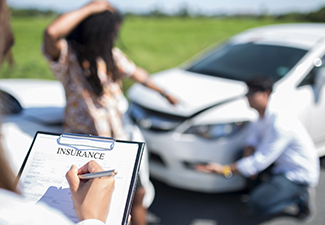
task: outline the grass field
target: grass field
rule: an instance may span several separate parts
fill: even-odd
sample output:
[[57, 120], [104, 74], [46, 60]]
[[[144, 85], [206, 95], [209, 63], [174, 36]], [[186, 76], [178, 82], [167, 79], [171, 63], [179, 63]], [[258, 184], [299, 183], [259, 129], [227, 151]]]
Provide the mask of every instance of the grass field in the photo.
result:
[[[135, 17], [126, 18], [120, 33], [120, 38], [117, 44], [136, 64], [146, 69], [151, 73], [174, 67], [180, 64], [202, 50], [214, 43], [249, 28], [270, 24], [278, 23], [278, 21], [270, 20], [242, 19], [191, 18], [175, 18], [171, 17], [163, 18], [157, 18]], [[33, 78], [54, 79], [48, 67], [48, 65], [41, 53], [42, 34], [45, 28], [54, 18], [52, 17], [30, 17], [26, 18], [12, 18], [11, 22], [16, 40], [13, 50], [15, 63], [12, 69], [5, 65], [0, 71], [0, 78]], [[125, 90], [133, 83], [125, 80], [124, 84]]]

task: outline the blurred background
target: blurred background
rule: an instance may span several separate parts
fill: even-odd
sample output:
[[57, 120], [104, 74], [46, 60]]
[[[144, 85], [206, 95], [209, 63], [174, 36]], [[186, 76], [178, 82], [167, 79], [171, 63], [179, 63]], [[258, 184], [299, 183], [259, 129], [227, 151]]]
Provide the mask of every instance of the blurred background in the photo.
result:
[[[230, 0], [226, 1], [206, 0], [111, 0], [110, 3], [120, 10], [125, 18], [117, 45], [125, 53], [138, 65], [153, 73], [175, 67], [182, 63], [204, 49], [247, 29], [264, 25], [303, 22], [302, 23], [314, 22], [318, 23], [325, 22], [325, 0], [275, 0], [271, 1], [261, 0]], [[150, 224], [218, 225], [222, 224], [233, 225], [241, 224], [254, 225], [260, 224], [269, 225], [287, 225], [298, 224], [296, 220], [285, 215], [279, 218], [246, 218], [239, 213], [239, 209], [242, 204], [241, 199], [242, 192], [222, 194], [215, 194], [199, 193], [173, 188], [159, 181], [153, 179], [156, 191], [155, 200], [149, 209]], [[0, 78], [31, 78], [55, 80], [41, 52], [42, 42], [42, 36], [45, 28], [59, 15], [64, 12], [76, 9], [86, 4], [90, 0], [7, 0], [11, 11], [11, 23], [16, 41], [13, 50], [14, 63], [11, 67], [6, 63], [0, 70]], [[318, 214], [312, 225], [325, 224], [325, 218], [322, 213], [325, 209], [324, 201], [325, 195], [324, 189], [325, 185], [325, 174], [323, 165], [320, 185], [318, 186], [317, 199]], [[123, 79], [125, 93], [132, 84], [131, 80]]]
[[[118, 45], [135, 63], [153, 73], [177, 66], [197, 53], [216, 42], [220, 41], [249, 28], [270, 24], [301, 22], [325, 22], [325, 0], [319, 0], [276, 0], [272, 1], [260, 0], [249, 0], [245, 1], [235, 0], [222, 1], [206, 0], [166, 0], [162, 1], [154, 0], [111, 0], [110, 3], [117, 7], [125, 16], [125, 21], [120, 33]], [[79, 8], [90, 0], [73, 0], [69, 1], [59, 0], [8, 0], [12, 17], [11, 21], [16, 41], [13, 50], [15, 63], [10, 69], [6, 64], [0, 71], [1, 78], [33, 78], [54, 79], [41, 53], [42, 35], [45, 27], [60, 13]], [[127, 80], [124, 83], [124, 92], [131, 85], [131, 81]]]

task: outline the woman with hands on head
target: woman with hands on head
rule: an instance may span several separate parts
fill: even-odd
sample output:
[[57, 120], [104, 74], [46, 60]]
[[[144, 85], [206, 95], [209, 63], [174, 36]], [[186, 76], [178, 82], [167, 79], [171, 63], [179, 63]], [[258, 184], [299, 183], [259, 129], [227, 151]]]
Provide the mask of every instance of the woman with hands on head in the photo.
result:
[[[176, 105], [178, 100], [153, 83], [147, 71], [137, 66], [119, 49], [114, 46], [122, 19], [116, 10], [105, 1], [93, 1], [79, 9], [63, 14], [51, 23], [47, 28], [44, 34], [44, 41], [43, 52], [50, 63], [50, 66], [57, 79], [62, 83], [65, 90], [67, 104], [66, 105], [64, 123], [64, 131], [69, 133], [86, 134], [91, 134], [97, 136], [112, 137], [122, 140], [130, 140], [132, 135], [127, 132], [123, 124], [123, 104], [125, 101], [122, 90], [121, 82], [123, 78], [128, 77], [160, 93], [171, 105]], [[146, 210], [143, 204], [146, 192], [145, 187], [149, 186], [149, 177], [138, 180], [131, 212], [133, 225], [146, 225]], [[140, 169], [140, 175], [143, 170], [142, 165]]]
[[65, 132], [111, 137], [118, 139], [130, 140], [130, 138], [123, 127], [121, 107], [125, 100], [121, 87], [121, 80], [125, 77], [129, 77], [158, 92], [165, 97], [167, 101], [174, 105], [178, 103], [177, 99], [167, 93], [152, 82], [147, 72], [143, 69], [137, 66], [120, 50], [114, 47], [115, 40], [117, 36], [121, 21], [121, 18], [114, 8], [109, 5], [106, 1], [93, 1], [83, 7], [74, 11], [63, 14], [49, 25], [44, 34], [44, 41], [43, 52], [50, 63], [50, 66], [57, 79], [62, 83], [65, 90], [66, 98], [67, 102], [65, 111], [64, 126]]

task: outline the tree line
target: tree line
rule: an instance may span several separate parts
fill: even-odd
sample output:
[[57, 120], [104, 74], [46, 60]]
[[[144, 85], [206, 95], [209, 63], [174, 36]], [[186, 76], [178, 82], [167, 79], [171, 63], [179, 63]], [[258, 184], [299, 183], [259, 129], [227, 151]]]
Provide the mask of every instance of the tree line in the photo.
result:
[[[291, 12], [277, 15], [264, 13], [256, 15], [257, 14], [235, 14], [231, 15], [223, 14], [207, 15], [198, 13], [196, 14], [191, 14], [186, 6], [180, 8], [178, 12], [171, 14], [162, 11], [158, 8], [154, 9], [151, 11], [146, 13], [140, 14], [135, 13], [131, 12], [123, 13], [127, 16], [134, 16], [157, 17], [179, 17], [183, 18], [190, 17], [204, 17], [227, 18], [247, 18], [266, 19], [266, 18], [278, 20], [283, 20], [303, 22], [325, 22], [325, 6], [318, 10], [306, 13], [296, 12]], [[24, 17], [47, 16], [53, 16], [61, 14], [55, 11], [50, 10], [28, 9], [18, 9], [10, 8], [11, 14], [14, 17]]]
[[45, 16], [50, 16], [59, 15], [59, 13], [51, 10], [41, 10], [32, 8], [30, 9], [17, 9], [10, 7], [10, 12], [12, 17], [28, 17]]

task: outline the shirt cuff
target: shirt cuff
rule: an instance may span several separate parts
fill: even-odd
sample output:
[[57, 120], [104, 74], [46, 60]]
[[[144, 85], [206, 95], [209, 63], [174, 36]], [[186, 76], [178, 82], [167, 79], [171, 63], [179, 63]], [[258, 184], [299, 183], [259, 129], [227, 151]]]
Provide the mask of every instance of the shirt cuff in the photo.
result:
[[82, 221], [81, 220], [78, 224], [77, 222], [77, 225], [104, 225], [106, 224], [101, 221], [96, 219], [87, 219]]
[[258, 172], [254, 166], [253, 167], [252, 158], [250, 155], [249, 157], [245, 157], [241, 159], [236, 162], [236, 166], [238, 170], [242, 175], [246, 177], [250, 177], [258, 173]]

